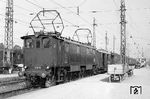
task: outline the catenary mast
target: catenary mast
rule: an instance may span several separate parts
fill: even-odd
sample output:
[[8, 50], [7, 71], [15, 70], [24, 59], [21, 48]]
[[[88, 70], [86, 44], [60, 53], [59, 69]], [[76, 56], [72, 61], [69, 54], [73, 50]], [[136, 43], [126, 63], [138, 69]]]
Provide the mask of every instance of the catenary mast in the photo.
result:
[[97, 24], [96, 23], [95, 16], [93, 19], [93, 45], [96, 49], [96, 37], [95, 28]]
[[13, 0], [7, 0], [6, 5], [5, 21], [5, 31], [4, 40], [4, 44], [3, 59], [3, 65], [6, 66], [6, 64], [10, 66], [12, 66], [13, 62]]
[[125, 0], [121, 0], [121, 4], [120, 8], [121, 14], [120, 16], [121, 20], [120, 24], [121, 28], [120, 26], [121, 38], [121, 44], [120, 49], [121, 59], [121, 63], [125, 65], [126, 63], [126, 19], [125, 10], [126, 12], [125, 4]]

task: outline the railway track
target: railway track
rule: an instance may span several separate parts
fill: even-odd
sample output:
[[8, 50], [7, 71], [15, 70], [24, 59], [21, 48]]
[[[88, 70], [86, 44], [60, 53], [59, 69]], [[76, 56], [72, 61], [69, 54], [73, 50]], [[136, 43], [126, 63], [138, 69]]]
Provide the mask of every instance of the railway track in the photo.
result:
[[21, 93], [19, 92], [23, 92], [29, 89], [28, 88], [28, 87], [25, 82], [25, 78], [21, 77], [23, 78], [18, 77], [14, 77], [14, 78], [1, 79], [0, 82], [0, 98], [4, 98], [12, 96]]
[[6, 93], [11, 91], [21, 89], [27, 87], [25, 81], [21, 80], [17, 81], [12, 81], [0, 84], [0, 94]]
[[0, 87], [6, 85], [13, 84], [18, 82], [22, 82], [26, 80], [25, 79], [23, 76], [22, 78], [18, 77], [16, 77], [12, 78], [0, 79]]
[[8, 78], [0, 79], [0, 99], [2, 99], [10, 97], [17, 95], [18, 95], [34, 91], [41, 89], [39, 87], [35, 88], [31, 88], [30, 86], [26, 84], [25, 77], [14, 77], [12, 78]]
[[[32, 86], [32, 88], [28, 85], [26, 84], [25, 77], [20, 78], [22, 77], [13, 77], [15, 78], [1, 79], [0, 80], [0, 99], [3, 98], [1, 99], [11, 97], [17, 95], [27, 93], [33, 91], [35, 91], [41, 89], [40, 87], [33, 88]], [[55, 85], [60, 84], [62, 83], [58, 83]]]
[[22, 88], [20, 89], [19, 89], [7, 92], [3, 93], [0, 94], [0, 99], [2, 99], [12, 97], [14, 96], [23, 94], [27, 93], [41, 89], [39, 88]]

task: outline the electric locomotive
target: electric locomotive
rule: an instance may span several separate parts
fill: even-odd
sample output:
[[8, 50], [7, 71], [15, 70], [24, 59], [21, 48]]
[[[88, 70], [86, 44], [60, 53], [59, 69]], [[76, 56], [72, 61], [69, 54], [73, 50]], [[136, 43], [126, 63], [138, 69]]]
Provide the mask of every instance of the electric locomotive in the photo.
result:
[[82, 43], [78, 41], [73, 40], [69, 38], [62, 37], [61, 34], [64, 27], [63, 22], [61, 18], [59, 13], [55, 10], [43, 10], [38, 13], [32, 20], [30, 24], [34, 32], [34, 35], [27, 35], [20, 38], [24, 40], [23, 59], [24, 67], [26, 68], [24, 72], [20, 72], [19, 75], [21, 76], [25, 76], [27, 84], [34, 86], [49, 87], [57, 83], [64, 82], [84, 77], [88, 75], [98, 74], [99, 73], [103, 73], [107, 71], [107, 65], [112, 63], [112, 54], [104, 50], [98, 50], [89, 43]]
[[107, 69], [107, 59], [108, 55], [105, 54], [108, 54], [97, 50], [92, 46], [88, 43], [83, 43], [76, 41], [72, 40], [69, 38], [65, 38], [61, 36], [61, 33], [64, 27], [63, 28], [63, 23], [59, 13], [55, 10], [43, 10], [38, 13], [33, 19], [30, 24], [34, 32], [34, 35], [27, 35], [20, 38], [24, 40], [24, 47], [23, 52], [24, 56], [24, 60], [23, 60], [25, 68], [26, 68], [24, 72], [20, 73], [20, 75], [24, 75], [26, 78], [27, 84], [29, 84], [33, 86], [39, 85], [42, 87], [48, 87], [59, 82], [63, 82], [82, 77], [86, 76], [87, 74], [90, 75], [99, 73], [99, 70], [104, 71], [108, 70]]
[[46, 83], [48, 83], [61, 82], [61, 81], [70, 80], [74, 77], [79, 77], [77, 76], [84, 77], [85, 75], [85, 71], [89, 71], [89, 73], [90, 73], [93, 67], [97, 65], [96, 63], [95, 50], [94, 48], [88, 45], [69, 40], [65, 38], [53, 36], [51, 35], [40, 35], [37, 37], [33, 36], [35, 35], [31, 35], [29, 36], [25, 36], [21, 38], [25, 41], [24, 56], [24, 65], [28, 67], [26, 67], [25, 75], [31, 83], [43, 83], [40, 85], [51, 86]]

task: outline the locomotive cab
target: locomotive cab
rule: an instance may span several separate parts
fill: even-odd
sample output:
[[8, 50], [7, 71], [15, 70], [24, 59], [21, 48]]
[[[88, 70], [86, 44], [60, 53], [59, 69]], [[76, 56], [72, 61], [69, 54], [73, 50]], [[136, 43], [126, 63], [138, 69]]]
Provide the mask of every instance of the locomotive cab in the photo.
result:
[[37, 37], [33, 35], [28, 35], [21, 38], [24, 40], [24, 66], [26, 66], [27, 67], [24, 73], [24, 74], [27, 78], [31, 78], [29, 80], [33, 79], [37, 79], [39, 83], [39, 81], [44, 79], [44, 83], [46, 81], [45, 78], [46, 80], [48, 75], [50, 77], [52, 76], [52, 72], [51, 72], [53, 68], [51, 67], [55, 67], [57, 64], [57, 53], [56, 46], [57, 48], [57, 43], [54, 37], [52, 36], [44, 35], [40, 35]]
[[27, 66], [32, 65], [36, 66], [47, 65], [51, 65], [48, 61], [44, 61], [46, 56], [48, 56], [49, 54], [50, 58], [50, 59], [55, 56], [52, 54], [56, 54], [51, 52], [55, 52], [56, 51], [55, 49], [57, 45], [57, 43], [55, 39], [53, 37], [49, 36], [39, 35], [41, 36], [36, 37], [32, 35], [29, 36], [25, 36], [21, 38], [24, 40], [24, 52], [25, 54], [24, 59], [25, 57], [24, 64]]

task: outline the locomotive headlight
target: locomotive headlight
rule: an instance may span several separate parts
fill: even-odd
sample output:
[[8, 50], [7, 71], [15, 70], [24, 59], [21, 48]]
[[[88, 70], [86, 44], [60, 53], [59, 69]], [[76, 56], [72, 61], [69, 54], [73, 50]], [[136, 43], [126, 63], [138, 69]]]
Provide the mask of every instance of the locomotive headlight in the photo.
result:
[[46, 74], [44, 73], [42, 73], [41, 77], [44, 78], [46, 77]]
[[25, 76], [24, 75], [24, 73], [22, 72], [18, 72], [18, 76], [21, 77]]
[[47, 65], [46, 69], [50, 69], [49, 65], [48, 67]]
[[28, 66], [24, 66], [25, 70], [27, 67]]

